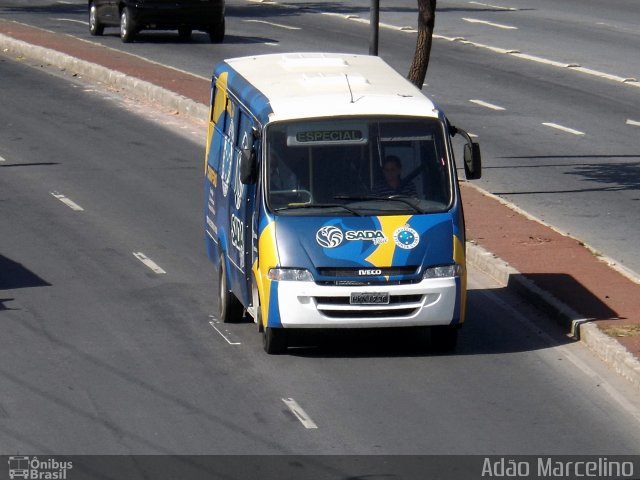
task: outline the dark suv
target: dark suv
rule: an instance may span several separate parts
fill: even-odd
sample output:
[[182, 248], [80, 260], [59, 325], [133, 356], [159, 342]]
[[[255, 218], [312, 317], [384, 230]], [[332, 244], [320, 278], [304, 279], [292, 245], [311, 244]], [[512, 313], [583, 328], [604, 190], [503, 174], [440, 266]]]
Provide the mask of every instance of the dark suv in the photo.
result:
[[131, 42], [137, 33], [145, 29], [168, 30], [178, 30], [180, 38], [185, 40], [190, 38], [193, 30], [200, 30], [208, 33], [212, 43], [222, 43], [225, 33], [225, 5], [224, 0], [88, 0], [90, 32], [93, 35], [102, 35], [106, 26], [120, 26], [120, 36], [123, 42]]

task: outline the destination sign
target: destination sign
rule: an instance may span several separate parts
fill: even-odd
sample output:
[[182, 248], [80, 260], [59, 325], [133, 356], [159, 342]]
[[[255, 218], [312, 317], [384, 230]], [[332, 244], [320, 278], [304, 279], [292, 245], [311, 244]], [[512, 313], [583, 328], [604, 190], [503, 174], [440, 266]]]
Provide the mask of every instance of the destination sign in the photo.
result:
[[334, 122], [324, 121], [313, 121], [295, 124], [288, 126], [287, 131], [287, 146], [310, 146], [355, 145], [361, 145], [368, 143], [368, 127], [365, 122], [339, 120]]
[[362, 132], [359, 130], [316, 130], [314, 131], [301, 131], [296, 133], [296, 141], [300, 143], [317, 142], [358, 142], [362, 141], [364, 137]]

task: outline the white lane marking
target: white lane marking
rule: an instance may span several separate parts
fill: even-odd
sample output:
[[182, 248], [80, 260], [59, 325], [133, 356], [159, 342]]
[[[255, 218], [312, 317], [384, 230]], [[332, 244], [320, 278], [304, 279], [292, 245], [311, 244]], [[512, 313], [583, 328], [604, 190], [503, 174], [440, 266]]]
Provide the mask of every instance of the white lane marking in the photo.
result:
[[308, 429], [317, 429], [318, 427], [308, 415], [293, 398], [283, 398], [282, 400], [285, 404], [304, 426]]
[[577, 130], [554, 123], [548, 122], [544, 122], [541, 124], [555, 129], [556, 129], [560, 130], [564, 132], [569, 133], [576, 135], [585, 135], [585, 133]]
[[518, 11], [518, 9], [517, 8], [509, 7], [498, 6], [479, 2], [475, 1], [469, 1], [470, 4], [472, 4], [491, 8], [499, 10], [510, 11]]
[[216, 324], [220, 324], [218, 320], [214, 319], [214, 317], [210, 315], [209, 317], [213, 319], [212, 320], [208, 322], [211, 326], [228, 344], [233, 345], [241, 345], [241, 342], [233, 341], [229, 338], [231, 335], [229, 331], [227, 330], [226, 329], [224, 334], [216, 325]]
[[84, 211], [84, 209], [79, 205], [64, 195], [61, 194], [57, 192], [50, 192], [53, 197], [59, 200], [70, 208], [75, 211]]
[[601, 78], [607, 79], [622, 83], [631, 83], [639, 81], [635, 78], [629, 77], [623, 77], [592, 69], [584, 67], [580, 65], [568, 65], [568, 67], [575, 71], [576, 71]]
[[[321, 11], [320, 14], [327, 16], [332, 16], [341, 18], [363, 24], [369, 25], [369, 18], [363, 18], [356, 15], [350, 14], [344, 15], [346, 14], [331, 12], [327, 12]], [[398, 26], [382, 22], [380, 22], [379, 27], [397, 31], [400, 31], [410, 33], [417, 33], [417, 29], [412, 26]]]
[[253, 19], [246, 19], [248, 20], [243, 20], [244, 22], [249, 23], [260, 23], [284, 29], [293, 30], [301, 30], [301, 28], [299, 27], [290, 26], [268, 21]]
[[87, 21], [83, 21], [75, 19], [60, 18], [56, 18], [53, 20], [59, 21], [75, 23], [77, 23], [87, 26], [90, 24]]
[[526, 60], [544, 64], [560, 68], [568, 68], [571, 66], [577, 66], [574, 64], [570, 64], [556, 61], [524, 53], [517, 52], [513, 52], [509, 55]]
[[[491, 51], [495, 53], [510, 55], [525, 60], [548, 65], [559, 68], [567, 68], [577, 72], [626, 84], [632, 86], [640, 88], [640, 81], [635, 78], [623, 77], [582, 67], [582, 66], [574, 62], [570, 63], [562, 62], [557, 61], [524, 53], [516, 49], [507, 49], [488, 45], [470, 41], [462, 37], [449, 37], [437, 34], [433, 34], [434, 39], [444, 40], [452, 42], [457, 42]], [[356, 15], [347, 15], [339, 13], [318, 11], [322, 15], [339, 17], [346, 20], [350, 20], [369, 25], [369, 19], [359, 17]], [[384, 23], [380, 23], [380, 27], [410, 33], [418, 33], [414, 27], [401, 27]], [[254, 3], [270, 4], [274, 5], [278, 3], [270, 0], [247, 0]], [[492, 26], [498, 26], [509, 29], [517, 29], [517, 27], [505, 25], [495, 24]], [[280, 4], [280, 6], [288, 8], [297, 8], [294, 6], [289, 6], [285, 4]], [[500, 7], [487, 5], [493, 8], [502, 8]], [[467, 19], [467, 21], [474, 21], [474, 19]], [[508, 10], [519, 10], [510, 8]], [[476, 3], [480, 5], [486, 4]]]
[[629, 119], [627, 119], [626, 122], [627, 125], [636, 126], [640, 126], [640, 121], [633, 120]]
[[6, 160], [5, 158], [0, 155], [0, 162], [5, 162]]
[[166, 271], [160, 267], [154, 262], [141, 252], [132, 252], [134, 256], [139, 260], [146, 266], [151, 269], [154, 273], [159, 274], [166, 274]]
[[483, 107], [498, 111], [503, 111], [506, 109], [502, 107], [494, 104], [492, 104], [481, 100], [475, 99], [471, 99], [470, 102], [478, 105]]
[[517, 27], [513, 26], [495, 23], [483, 20], [470, 18], [462, 18], [462, 20], [467, 21], [465, 22], [472, 23], [481, 24], [494, 27], [497, 28], [509, 30], [514, 30], [518, 29]]

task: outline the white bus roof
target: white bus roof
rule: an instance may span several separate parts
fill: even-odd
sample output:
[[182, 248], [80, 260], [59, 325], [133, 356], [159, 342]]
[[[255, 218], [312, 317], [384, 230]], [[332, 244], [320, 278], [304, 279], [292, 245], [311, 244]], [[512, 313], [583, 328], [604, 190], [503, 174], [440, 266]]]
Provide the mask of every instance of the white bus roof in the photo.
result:
[[438, 111], [432, 102], [420, 90], [378, 57], [366, 55], [323, 53], [286, 53], [235, 58], [224, 60], [227, 64], [267, 98], [272, 111], [269, 115], [270, 121], [317, 117], [371, 115], [398, 115], [428, 117], [438, 117]]

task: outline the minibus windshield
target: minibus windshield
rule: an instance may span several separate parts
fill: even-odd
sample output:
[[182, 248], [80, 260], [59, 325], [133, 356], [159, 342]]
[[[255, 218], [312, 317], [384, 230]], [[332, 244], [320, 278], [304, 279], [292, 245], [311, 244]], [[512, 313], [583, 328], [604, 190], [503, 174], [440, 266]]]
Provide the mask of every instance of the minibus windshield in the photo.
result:
[[452, 184], [450, 159], [446, 147], [443, 124], [438, 119], [406, 117], [362, 118], [358, 117], [273, 123], [266, 128], [266, 197], [270, 210], [283, 215], [388, 215], [444, 212], [450, 207], [452, 200]]

